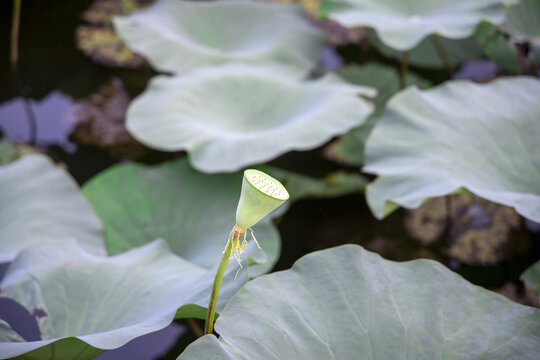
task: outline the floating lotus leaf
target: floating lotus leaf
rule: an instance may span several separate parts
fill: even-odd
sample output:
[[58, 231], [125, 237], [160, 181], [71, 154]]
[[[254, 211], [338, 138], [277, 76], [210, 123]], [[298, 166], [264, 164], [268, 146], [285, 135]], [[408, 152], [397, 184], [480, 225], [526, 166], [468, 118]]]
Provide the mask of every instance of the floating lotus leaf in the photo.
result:
[[446, 195], [463, 187], [482, 198], [515, 208], [518, 213], [534, 221], [540, 222], [540, 150], [537, 143], [540, 138], [540, 104], [537, 96], [540, 92], [540, 81], [530, 76], [500, 79], [484, 85], [475, 84], [469, 81], [450, 82], [431, 90], [423, 91], [413, 87], [398, 94], [389, 101], [386, 111], [371, 134], [366, 145], [366, 164], [364, 171], [380, 175], [378, 179], [367, 187], [367, 201], [376, 217], [381, 218], [400, 205], [409, 208], [417, 208], [426, 198]]
[[[157, 240], [149, 244], [112, 257], [97, 256], [87, 252], [74, 241], [61, 244], [41, 244], [22, 251], [12, 264], [0, 285], [3, 295], [20, 303], [31, 313], [36, 310], [42, 340], [25, 342], [4, 322], [0, 323], [0, 359], [13, 358], [31, 360], [53, 359], [62, 360], [79, 360], [92, 359], [104, 350], [116, 348], [139, 336], [162, 329], [171, 323], [177, 314], [182, 315], [185, 304], [196, 304], [201, 309], [206, 306], [216, 269], [205, 269], [192, 264], [172, 254], [163, 241]], [[228, 269], [221, 293], [219, 309], [223, 308], [225, 303], [247, 279], [245, 272], [239, 274], [238, 279], [233, 280], [237, 265], [233, 263]]]
[[25, 156], [14, 162], [0, 167], [0, 239], [0, 262], [10, 261], [24, 248], [45, 240], [52, 240], [61, 241], [69, 239], [76, 239], [87, 250], [96, 254], [104, 254], [105, 250], [101, 233], [102, 229], [101, 224], [87, 200], [81, 194], [75, 181], [64, 171], [56, 167], [49, 159], [42, 155], [35, 154]]
[[496, 24], [503, 23], [505, 16], [505, 8], [504, 4], [516, 1], [490, 0], [413, 0], [409, 1], [391, 0], [324, 0], [319, 9], [319, 14], [330, 18], [348, 27], [368, 26], [375, 29], [380, 40], [388, 46], [394, 49], [403, 51], [412, 49], [428, 36], [432, 34], [437, 34], [450, 39], [463, 39], [472, 35], [477, 24], [482, 20], [486, 20]]
[[153, 79], [145, 92], [130, 104], [127, 116], [127, 129], [134, 137], [148, 146], [165, 151], [187, 150], [193, 167], [205, 172], [229, 172], [238, 170], [248, 165], [264, 162], [292, 150], [304, 150], [316, 147], [333, 137], [361, 124], [374, 109], [370, 102], [359, 98], [359, 94], [375, 95], [372, 90], [347, 84], [335, 78], [325, 78], [314, 81], [300, 81], [272, 68], [264, 67], [258, 68], [241, 65], [230, 65], [197, 70], [181, 77], [169, 77], [159, 76]]
[[347, 245], [307, 255], [296, 262], [292, 269], [258, 278], [245, 285], [227, 305], [216, 322], [215, 329], [220, 336], [207, 335], [190, 344], [178, 360], [200, 359], [229, 360], [262, 359], [379, 359], [383, 360], [404, 359], [534, 359], [540, 351], [540, 310], [517, 304], [499, 295], [469, 283], [437, 262], [426, 260], [419, 260], [403, 263], [388, 261], [355, 245]]
[[289, 63], [299, 67], [303, 73], [317, 64], [325, 42], [323, 34], [311, 26], [302, 10], [299, 6], [241, 0], [215, 1], [205, 2], [166, 0], [158, 0], [154, 5], [145, 10], [126, 17], [115, 18], [114, 22], [117, 30], [132, 50], [146, 57], [156, 70], [174, 73], [182, 73], [201, 66], [231, 62], [256, 63]]
[[[242, 181], [242, 173], [211, 175], [203, 174], [191, 168], [185, 158], [153, 166], [148, 166], [137, 164], [123, 164], [115, 166], [99, 174], [84, 185], [83, 193], [88, 198], [104, 225], [107, 250], [111, 254], [118, 254], [131, 248], [145, 244], [154, 239], [161, 238], [165, 240], [173, 252], [196, 265], [206, 268], [211, 268], [220, 261], [228, 235], [235, 223], [235, 217]], [[263, 249], [259, 250], [252, 244], [246, 249], [247, 253], [254, 261], [249, 262], [251, 275], [258, 275], [271, 269], [277, 260], [280, 250], [280, 238], [276, 228], [270, 221], [264, 221], [253, 227], [256, 238]]]

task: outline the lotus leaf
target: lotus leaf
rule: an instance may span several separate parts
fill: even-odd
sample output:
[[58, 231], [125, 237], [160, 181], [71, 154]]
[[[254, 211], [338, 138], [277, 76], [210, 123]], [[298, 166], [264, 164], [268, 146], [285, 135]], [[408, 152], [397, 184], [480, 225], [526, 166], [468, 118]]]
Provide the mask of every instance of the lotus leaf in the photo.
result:
[[306, 255], [296, 262], [292, 269], [260, 277], [246, 284], [227, 305], [214, 326], [220, 338], [210, 335], [200, 338], [187, 348], [178, 360], [201, 359], [227, 360], [270, 359], [408, 359], [534, 359], [540, 351], [540, 310], [517, 304], [497, 294], [471, 284], [439, 263], [429, 260], [419, 260], [403, 263], [388, 261], [355, 245], [347, 245]]
[[291, 150], [304, 150], [316, 147], [333, 137], [361, 124], [374, 109], [371, 103], [358, 97], [359, 94], [374, 95], [374, 90], [347, 84], [333, 77], [327, 77], [314, 81], [300, 81], [272, 68], [240, 65], [230, 65], [196, 70], [182, 77], [156, 76], [142, 95], [133, 101], [128, 109], [127, 120], [128, 131], [138, 140], [151, 147], [167, 151], [188, 150], [191, 164], [199, 170], [206, 172], [232, 172], [248, 165], [267, 161]]
[[30, 245], [46, 240], [64, 241], [70, 239], [76, 239], [86, 250], [96, 254], [105, 254], [105, 249], [102, 237], [102, 226], [87, 200], [82, 196], [76, 183], [65, 171], [58, 168], [45, 156], [36, 154], [26, 155], [14, 162], [0, 167], [0, 201], [2, 205], [0, 209], [0, 262], [12, 261], [19, 251]]
[[480, 21], [486, 20], [496, 24], [503, 23], [505, 16], [505, 3], [516, 1], [490, 0], [417, 0], [406, 1], [394, 0], [324, 0], [319, 9], [319, 14], [330, 18], [348, 27], [368, 26], [375, 29], [380, 40], [389, 47], [402, 51], [410, 50], [419, 44], [423, 39], [432, 34], [437, 34], [450, 39], [463, 39], [471, 36]]
[[322, 33], [311, 26], [300, 6], [242, 0], [215, 1], [205, 2], [166, 0], [159, 0], [151, 7], [127, 17], [117, 17], [114, 22], [117, 30], [132, 50], [146, 57], [156, 70], [173, 73], [183, 73], [201, 66], [231, 62], [254, 63], [289, 63], [298, 67], [301, 72], [305, 73], [316, 65], [324, 46], [324, 37]]
[[529, 77], [502, 78], [482, 86], [466, 80], [446, 83], [434, 89], [423, 91], [413, 87], [394, 96], [388, 103], [387, 109], [371, 134], [366, 144], [366, 165], [363, 171], [379, 175], [378, 179], [367, 187], [367, 201], [376, 217], [382, 218], [399, 205], [408, 208], [417, 208], [426, 198], [446, 195], [463, 187], [482, 198], [515, 208], [518, 213], [534, 221], [540, 221], [540, 150], [537, 143], [540, 138], [540, 104], [537, 96], [540, 92], [540, 80]]
[[[239, 199], [242, 180], [242, 173], [211, 175], [203, 174], [191, 168], [186, 158], [182, 158], [155, 166], [148, 166], [137, 164], [120, 164], [99, 174], [84, 185], [83, 194], [88, 198], [104, 225], [107, 250], [111, 254], [118, 254], [131, 248], [145, 244], [154, 239], [161, 238], [165, 240], [173, 252], [196, 265], [209, 269], [219, 262], [229, 234], [235, 222], [236, 207]], [[252, 245], [247, 248], [247, 254], [255, 261], [250, 263], [250, 275], [257, 275], [271, 269], [277, 260], [280, 250], [280, 238], [276, 228], [270, 221], [264, 221], [254, 227], [254, 233], [262, 249]]]
[[[42, 340], [25, 342], [4, 322], [0, 324], [0, 358], [34, 359], [79, 360], [91, 359], [104, 350], [116, 348], [139, 336], [164, 328], [177, 316], [181, 316], [183, 306], [196, 303], [201, 310], [207, 303], [216, 268], [209, 270], [192, 264], [171, 253], [163, 241], [157, 240], [149, 244], [112, 257], [97, 256], [89, 253], [74, 241], [57, 244], [45, 243], [23, 250], [11, 265], [1, 284], [2, 295], [20, 303], [31, 313], [36, 310]], [[238, 279], [234, 280], [237, 264], [228, 268], [218, 307], [222, 309], [225, 303], [247, 279], [245, 271], [240, 273]]]

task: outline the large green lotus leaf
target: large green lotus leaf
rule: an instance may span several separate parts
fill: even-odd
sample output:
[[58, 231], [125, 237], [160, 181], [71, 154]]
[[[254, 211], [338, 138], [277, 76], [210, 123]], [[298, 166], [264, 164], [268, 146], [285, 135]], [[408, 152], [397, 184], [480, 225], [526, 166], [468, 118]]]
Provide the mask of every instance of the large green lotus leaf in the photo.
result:
[[[455, 67], [467, 60], [482, 58], [483, 53], [482, 49], [472, 37], [468, 37], [463, 39], [449, 39], [439, 36], [434, 40], [431, 38], [425, 38], [410, 51], [408, 58], [409, 63], [414, 66], [425, 68], [429, 68], [436, 69], [443, 68], [447, 65], [443, 61], [433, 41], [438, 41], [447, 57], [447, 60]], [[376, 49], [387, 57], [393, 58], [401, 61], [404, 52], [393, 49], [382, 42], [374, 35], [370, 41]]]
[[190, 345], [178, 360], [199, 359], [229, 360], [264, 359], [339, 359], [344, 360], [379, 359], [383, 360], [404, 359], [534, 359], [540, 351], [540, 310], [517, 304], [499, 295], [469, 283], [437, 262], [429, 260], [419, 260], [403, 263], [388, 261], [355, 245], [347, 245], [307, 255], [296, 262], [292, 269], [260, 277], [246, 284], [227, 305], [215, 325], [219, 340], [212, 335], [204, 336]]
[[157, 70], [174, 73], [182, 73], [201, 66], [232, 62], [241, 63], [288, 63], [295, 66], [304, 73], [316, 65], [325, 44], [324, 35], [309, 24], [306, 16], [299, 6], [242, 0], [212, 1], [205, 2], [170, 0], [159, 0], [150, 8], [127, 17], [115, 18], [116, 29], [132, 49], [146, 57]]
[[398, 205], [410, 208], [417, 208], [425, 198], [445, 195], [463, 187], [481, 197], [505, 205], [514, 207], [518, 213], [535, 221], [540, 221], [540, 149], [537, 144], [540, 137], [540, 103], [537, 96], [540, 92], [540, 80], [528, 77], [502, 78], [482, 86], [469, 81], [450, 82], [430, 90], [422, 91], [414, 87], [399, 93], [388, 102], [387, 109], [371, 134], [366, 144], [366, 165], [363, 171], [380, 175], [378, 179], [367, 187], [367, 201], [376, 217], [381, 218]]
[[182, 77], [171, 77], [159, 76], [154, 78], [145, 92], [131, 103], [127, 115], [127, 129], [136, 139], [151, 147], [167, 151], [187, 150], [193, 167], [205, 172], [229, 172], [238, 170], [248, 165], [264, 162], [292, 150], [304, 150], [316, 147], [335, 136], [361, 124], [373, 110], [372, 104], [357, 95], [361, 94], [375, 95], [372, 89], [350, 85], [330, 75], [315, 81], [300, 81], [268, 67], [257, 67], [241, 65], [229, 65], [196, 70]]
[[319, 10], [319, 14], [337, 21], [347, 27], [367, 26], [375, 29], [380, 40], [388, 46], [394, 49], [403, 51], [412, 49], [428, 36], [432, 34], [437, 34], [450, 39], [463, 39], [472, 35], [477, 24], [482, 20], [486, 20], [496, 24], [501, 24], [505, 17], [505, 3], [516, 1], [490, 0], [411, 0], [407, 1], [395, 0], [324, 0]]
[[540, 261], [539, 261], [528, 268], [521, 276], [521, 280], [525, 283], [526, 287], [532, 291], [540, 296]]
[[[359, 66], [354, 65], [341, 68], [336, 72], [339, 76], [348, 82], [357, 85], [371, 86], [377, 89], [377, 95], [374, 100], [377, 110], [360, 126], [351, 130], [327, 147], [326, 152], [326, 156], [330, 159], [350, 165], [363, 165], [364, 161], [364, 149], [365, 143], [375, 124], [380, 113], [391, 96], [400, 90], [400, 83], [398, 71], [395, 67], [372, 62]], [[429, 81], [419, 76], [413, 72], [408, 72], [405, 80], [407, 86], [416, 85], [421, 88], [426, 88], [432, 86]]]
[[14, 162], [0, 167], [0, 262], [11, 261], [19, 251], [30, 245], [46, 240], [52, 240], [61, 241], [69, 239], [77, 239], [86, 250], [96, 254], [105, 254], [105, 249], [102, 237], [102, 226], [87, 200], [82, 196], [76, 183], [66, 172], [58, 168], [45, 156], [36, 154], [26, 155]]
[[[105, 349], [116, 348], [139, 336], [164, 328], [174, 320], [178, 309], [188, 304], [196, 304], [201, 308], [207, 305], [216, 268], [206, 269], [197, 266], [171, 253], [166, 244], [160, 239], [149, 244], [112, 257], [97, 256], [89, 253], [74, 241], [61, 244], [40, 244], [22, 251], [11, 265], [0, 285], [2, 295], [21, 303], [31, 314], [35, 309], [42, 340], [23, 342], [4, 322], [0, 327], [0, 358], [4, 359], [24, 354], [24, 359], [83, 360], [93, 358]], [[237, 279], [233, 280], [238, 266], [234, 262], [227, 270], [219, 298], [218, 310], [222, 309], [225, 304], [247, 280], [246, 272], [240, 272]]]
[[[145, 244], [154, 239], [161, 238], [165, 240], [173, 252], [196, 265], [206, 268], [211, 268], [220, 261], [229, 234], [235, 223], [236, 208], [240, 194], [243, 173], [209, 175], [201, 173], [191, 168], [186, 157], [154, 166], [148, 166], [130, 163], [117, 165], [99, 174], [84, 185], [83, 192], [94, 208], [104, 225], [106, 246], [109, 254], [118, 254], [131, 248]], [[276, 227], [270, 221], [264, 221], [254, 227], [254, 233], [262, 249], [258, 250], [256, 246], [250, 245], [245, 251], [255, 261], [250, 268], [253, 276], [271, 269], [277, 260], [280, 250], [280, 238]]]

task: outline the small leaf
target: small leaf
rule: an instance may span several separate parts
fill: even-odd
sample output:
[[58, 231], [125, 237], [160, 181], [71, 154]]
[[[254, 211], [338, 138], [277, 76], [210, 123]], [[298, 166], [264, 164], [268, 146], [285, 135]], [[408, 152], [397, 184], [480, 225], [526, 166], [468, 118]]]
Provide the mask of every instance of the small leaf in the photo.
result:
[[484, 54], [495, 62], [503, 69], [512, 72], [518, 72], [517, 55], [517, 51], [515, 45], [502, 33], [494, 26], [488, 23], [481, 23], [475, 34], [475, 39], [483, 49]]

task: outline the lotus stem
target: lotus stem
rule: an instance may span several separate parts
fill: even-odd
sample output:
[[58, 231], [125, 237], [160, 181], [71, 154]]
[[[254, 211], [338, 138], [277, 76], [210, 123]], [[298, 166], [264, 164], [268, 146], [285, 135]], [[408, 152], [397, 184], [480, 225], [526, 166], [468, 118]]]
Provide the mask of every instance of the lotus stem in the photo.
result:
[[450, 76], [452, 76], [455, 72], [455, 70], [444, 48], [439, 40], [439, 36], [435, 34], [431, 34], [430, 38], [439, 56], [447, 70]]
[[13, 3], [12, 27], [11, 30], [11, 48], [10, 59], [11, 69], [14, 74], [16, 71], [18, 59], [18, 42], [19, 32], [21, 5], [21, 0], [14, 0]]
[[223, 255], [215, 276], [207, 312], [204, 334], [212, 334], [216, 308], [221, 285], [229, 260], [232, 258], [234, 250], [240, 242], [246, 232], [235, 225], [229, 236]]
[[25, 93], [17, 72], [18, 68], [19, 50], [19, 32], [20, 24], [21, 6], [22, 0], [13, 0], [12, 26], [11, 27], [10, 52], [10, 62], [12, 78], [15, 86], [16, 86], [23, 100], [23, 105], [29, 124], [29, 144], [35, 146], [37, 139], [37, 121], [29, 99]]

